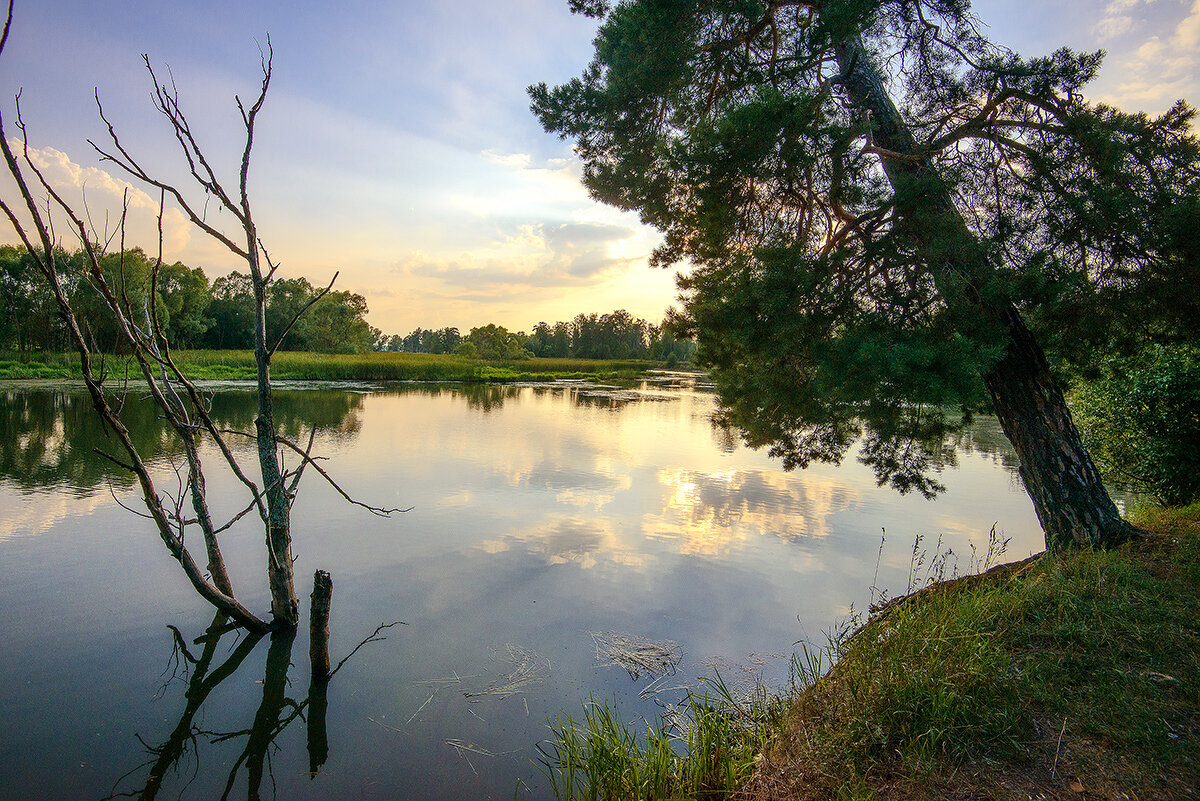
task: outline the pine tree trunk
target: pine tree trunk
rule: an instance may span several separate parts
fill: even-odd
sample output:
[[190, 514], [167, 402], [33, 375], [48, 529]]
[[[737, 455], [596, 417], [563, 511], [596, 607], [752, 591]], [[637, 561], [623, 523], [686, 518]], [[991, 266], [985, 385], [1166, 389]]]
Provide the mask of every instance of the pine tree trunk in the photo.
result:
[[859, 38], [842, 43], [836, 50], [843, 87], [852, 109], [870, 116], [873, 145], [899, 157], [883, 158], [883, 167], [896, 194], [898, 216], [908, 226], [912, 243], [928, 263], [940, 296], [963, 334], [998, 335], [1004, 343], [1005, 355], [982, 377], [993, 402], [994, 410], [1019, 459], [1021, 476], [1045, 533], [1048, 550], [1077, 546], [1113, 546], [1136, 534], [1136, 529], [1121, 518], [1079, 436], [1059, 386], [1050, 371], [1044, 353], [1011, 301], [988, 289], [994, 271], [927, 158], [919, 154], [915, 140], [887, 92], [881, 76]]
[[1061, 391], [1050, 372], [1043, 352], [1014, 308], [1007, 316], [1009, 339], [1007, 353], [984, 377], [997, 417], [1020, 459], [1020, 474], [1044, 530], [1049, 550], [1080, 546], [1110, 546], [1136, 536], [1136, 530], [1120, 516], [1078, 434]]

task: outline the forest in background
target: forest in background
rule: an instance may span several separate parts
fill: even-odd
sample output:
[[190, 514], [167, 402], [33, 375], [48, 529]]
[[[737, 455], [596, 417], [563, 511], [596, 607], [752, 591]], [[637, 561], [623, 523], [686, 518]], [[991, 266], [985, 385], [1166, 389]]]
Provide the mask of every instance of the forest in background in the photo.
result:
[[[273, 338], [283, 337], [279, 350], [321, 353], [361, 353], [381, 351], [459, 355], [479, 359], [509, 361], [534, 357], [594, 359], [646, 359], [674, 363], [687, 361], [695, 354], [695, 342], [677, 338], [663, 325], [657, 325], [620, 310], [605, 314], [578, 314], [571, 322], [537, 323], [529, 334], [490, 323], [463, 333], [457, 328], [415, 329], [406, 335], [388, 335], [366, 322], [367, 302], [361, 294], [317, 286], [304, 278], [274, 278], [267, 289], [267, 329]], [[158, 265], [139, 248], [104, 255], [101, 266], [134, 320], [146, 318], [150, 308], [146, 299], [154, 297], [154, 310], [170, 343], [177, 348], [224, 350], [252, 349], [255, 301], [249, 275], [235, 271], [209, 282], [203, 270], [178, 263]], [[0, 349], [23, 354], [61, 352], [71, 348], [46, 282], [39, 280], [26, 249], [0, 245], [0, 295], [6, 300], [0, 307]], [[122, 341], [102, 298], [85, 279], [82, 252], [60, 252], [66, 288], [98, 352], [120, 353]]]

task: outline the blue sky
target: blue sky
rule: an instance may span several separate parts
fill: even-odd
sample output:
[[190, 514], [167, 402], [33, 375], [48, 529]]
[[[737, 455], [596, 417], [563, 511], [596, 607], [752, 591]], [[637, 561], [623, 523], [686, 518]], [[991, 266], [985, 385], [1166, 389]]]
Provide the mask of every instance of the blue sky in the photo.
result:
[[[252, 97], [258, 88], [259, 49], [269, 31], [275, 54], [273, 84], [257, 130], [251, 187], [260, 234], [285, 273], [323, 283], [339, 269], [338, 286], [367, 296], [371, 323], [390, 333], [449, 324], [465, 329], [491, 321], [526, 331], [536, 322], [622, 308], [656, 322], [674, 298], [673, 274], [645, 266], [657, 236], [633, 216], [593, 203], [578, 183], [579, 166], [567, 144], [543, 132], [528, 111], [525, 86], [538, 81], [560, 82], [577, 74], [590, 58], [594, 21], [568, 13], [565, 0], [507, 0], [503, 2], [293, 2], [164, 0], [17, 0], [14, 28], [0, 67], [0, 96], [9, 98], [22, 87], [22, 109], [38, 159], [58, 182], [82, 192], [97, 228], [103, 228], [105, 210], [117, 209], [125, 179], [99, 160], [84, 140], [105, 135], [91, 96], [95, 87], [128, 147], [166, 175], [180, 168], [169, 131], [149, 104], [150, 83], [139, 55], [147, 52], [163, 76], [169, 66], [194, 129], [232, 186], [240, 155], [239, 124], [232, 96]], [[1030, 56], [1064, 45], [1110, 52], [1090, 96], [1128, 108], [1159, 112], [1177, 98], [1200, 102], [1200, 0], [1074, 0], [1036, 5], [1015, 0], [979, 0], [975, 9], [996, 40]], [[165, 255], [219, 276], [239, 266], [235, 258], [190, 228], [177, 212], [166, 217]], [[129, 240], [152, 250], [154, 198], [135, 192]], [[11, 101], [5, 101], [5, 120], [12, 123]]]

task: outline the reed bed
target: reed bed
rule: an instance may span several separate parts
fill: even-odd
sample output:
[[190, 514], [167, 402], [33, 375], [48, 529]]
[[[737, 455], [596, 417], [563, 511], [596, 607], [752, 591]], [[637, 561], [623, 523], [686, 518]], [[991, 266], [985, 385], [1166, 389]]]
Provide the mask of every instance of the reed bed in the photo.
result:
[[[272, 378], [287, 380], [342, 381], [407, 381], [500, 383], [578, 378], [584, 380], [638, 378], [654, 366], [652, 362], [537, 358], [503, 362], [486, 362], [459, 356], [414, 353], [374, 352], [359, 354], [325, 354], [304, 352], [280, 351], [272, 357]], [[189, 377], [199, 380], [253, 380], [255, 376], [254, 352], [247, 350], [180, 350], [174, 352], [175, 360]], [[71, 354], [37, 354], [33, 356], [0, 353], [0, 379], [62, 379], [79, 378], [78, 357]], [[106, 356], [104, 360], [110, 374], [125, 375], [128, 357]]]
[[68, 353], [20, 353], [13, 351], [0, 351], [0, 379], [66, 379], [79, 377], [78, 357]]

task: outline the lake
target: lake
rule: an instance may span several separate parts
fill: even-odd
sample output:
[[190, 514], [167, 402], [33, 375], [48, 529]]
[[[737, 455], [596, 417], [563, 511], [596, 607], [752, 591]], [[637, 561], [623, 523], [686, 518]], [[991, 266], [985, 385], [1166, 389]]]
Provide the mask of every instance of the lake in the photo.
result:
[[[92, 451], [107, 446], [82, 390], [55, 386], [0, 387], [0, 799], [98, 799], [113, 796], [335, 798], [548, 798], [549, 787], [535, 764], [550, 719], [579, 714], [589, 697], [612, 700], [627, 721], [652, 716], [714, 670], [733, 683], [756, 678], [782, 686], [797, 642], [818, 643], [853, 610], [866, 610], [876, 587], [894, 597], [929, 577], [935, 551], [953, 551], [944, 574], [970, 572], [983, 557], [992, 527], [1010, 541], [1002, 562], [1043, 550], [1042, 534], [1015, 472], [1015, 458], [993, 418], [981, 418], [960, 439], [956, 460], [938, 476], [947, 491], [933, 501], [876, 486], [872, 470], [853, 459], [790, 473], [713, 421], [714, 398], [691, 374], [668, 374], [630, 389], [566, 383], [520, 386], [282, 386], [277, 395], [277, 419], [289, 435], [306, 438], [314, 425], [322, 465], [355, 497], [373, 505], [412, 508], [385, 520], [347, 503], [314, 472], [307, 473], [293, 510], [297, 589], [306, 611], [296, 642], [249, 641], [235, 632], [203, 637], [213, 618], [147, 522], [124, 508], [140, 506], [128, 476]], [[334, 577], [331, 651], [335, 665], [382, 624], [395, 623], [350, 656], [322, 693], [309, 693], [306, 599], [317, 567]], [[223, 534], [222, 547], [240, 600], [261, 615], [268, 611], [262, 531], [249, 524]], [[172, 446], [147, 401], [131, 392], [123, 413], [141, 446], [155, 453], [161, 489], [173, 489]], [[214, 385], [213, 414], [227, 427], [251, 428], [255, 399], [247, 386]], [[210, 460], [208, 485], [227, 516], [239, 511], [245, 499]], [[639, 667], [615, 646], [649, 644], [669, 663]]]

